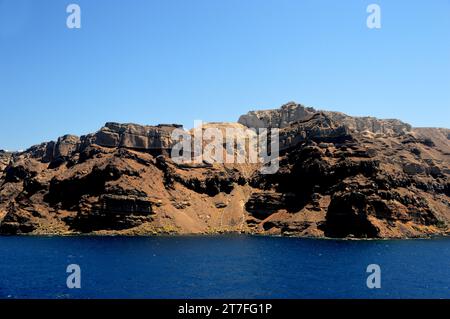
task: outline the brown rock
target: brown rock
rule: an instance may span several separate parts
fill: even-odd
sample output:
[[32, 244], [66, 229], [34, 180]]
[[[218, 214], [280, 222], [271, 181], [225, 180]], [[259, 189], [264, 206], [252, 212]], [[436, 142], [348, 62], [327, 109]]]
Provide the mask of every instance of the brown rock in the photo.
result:
[[290, 102], [278, 110], [251, 112], [241, 118], [240, 123], [206, 123], [203, 128], [216, 127], [222, 131], [230, 127], [280, 127], [280, 170], [273, 175], [260, 174], [260, 163], [223, 164], [214, 162], [190, 164], [175, 164], [169, 156], [173, 143], [170, 137], [177, 125], [144, 126], [132, 124], [108, 123], [98, 132], [81, 137], [66, 135], [53, 142], [43, 143], [20, 153], [0, 152], [0, 233], [5, 234], [75, 234], [79, 233], [128, 235], [164, 233], [195, 234], [239, 232], [293, 236], [322, 237], [387, 238], [416, 237], [445, 234], [450, 220], [450, 152], [449, 129], [414, 129], [400, 121], [369, 118], [356, 118], [335, 112], [318, 111]]

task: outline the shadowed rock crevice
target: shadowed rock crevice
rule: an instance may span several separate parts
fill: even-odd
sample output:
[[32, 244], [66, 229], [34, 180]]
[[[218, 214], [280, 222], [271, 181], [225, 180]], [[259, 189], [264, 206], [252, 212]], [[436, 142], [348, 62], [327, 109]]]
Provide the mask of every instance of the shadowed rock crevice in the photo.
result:
[[137, 176], [138, 172], [126, 170], [121, 170], [117, 167], [112, 165], [107, 165], [104, 169], [95, 166], [89, 174], [82, 176], [78, 176], [74, 178], [61, 180], [57, 178], [51, 180], [48, 193], [45, 197], [45, 200], [52, 206], [60, 204], [62, 209], [72, 209], [78, 205], [82, 197], [86, 195], [97, 196], [105, 192], [105, 188], [106, 182], [119, 179], [124, 174]]

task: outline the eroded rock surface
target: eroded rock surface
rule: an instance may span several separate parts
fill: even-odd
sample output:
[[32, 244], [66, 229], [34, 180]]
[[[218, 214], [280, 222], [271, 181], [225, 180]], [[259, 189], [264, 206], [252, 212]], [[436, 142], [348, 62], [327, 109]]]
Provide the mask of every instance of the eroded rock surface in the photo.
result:
[[337, 112], [318, 111], [289, 102], [277, 110], [251, 112], [241, 117], [238, 123], [206, 123], [203, 128], [215, 127], [223, 133], [229, 127], [242, 129], [242, 138], [248, 138], [245, 128], [280, 128], [280, 168], [276, 174], [266, 175], [260, 173], [260, 164], [245, 162], [238, 164], [222, 164], [212, 161], [189, 164], [176, 163], [169, 157], [174, 143], [170, 135], [174, 129], [182, 129], [179, 125], [142, 126], [133, 124], [108, 123], [96, 133], [80, 137], [66, 135], [53, 142], [43, 143], [20, 153], [0, 152], [0, 234], [114, 234], [133, 235], [156, 234], [202, 234], [232, 232], [313, 237], [398, 238], [449, 234], [450, 217], [450, 129], [415, 128], [401, 121], [351, 117]]
[[292, 123], [302, 121], [307, 121], [317, 114], [322, 113], [332, 120], [342, 125], [353, 131], [359, 132], [368, 131], [373, 133], [396, 134], [400, 134], [411, 131], [410, 125], [395, 119], [388, 119], [382, 120], [371, 117], [352, 117], [340, 112], [322, 111], [318, 111], [313, 108], [304, 106], [293, 102], [289, 102], [278, 109], [258, 111], [252, 111], [240, 117], [239, 122], [248, 127], [273, 127], [284, 128], [289, 127]]

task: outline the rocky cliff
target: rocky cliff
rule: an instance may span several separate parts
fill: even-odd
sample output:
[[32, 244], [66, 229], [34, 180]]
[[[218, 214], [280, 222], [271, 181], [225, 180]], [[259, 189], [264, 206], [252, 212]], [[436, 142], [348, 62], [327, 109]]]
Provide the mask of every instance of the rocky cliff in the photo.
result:
[[272, 110], [256, 111], [252, 111], [240, 117], [239, 122], [248, 127], [273, 127], [284, 128], [289, 127], [293, 122], [304, 121], [311, 119], [316, 113], [322, 113], [335, 122], [345, 126], [349, 129], [355, 132], [361, 132], [368, 131], [374, 133], [380, 133], [392, 135], [402, 134], [411, 131], [412, 127], [410, 125], [395, 119], [388, 119], [382, 120], [371, 117], [352, 117], [342, 113], [338, 112], [322, 111], [318, 111], [313, 108], [304, 106], [293, 102], [289, 102], [278, 109]]
[[96, 133], [80, 137], [66, 135], [57, 140], [32, 147], [24, 152], [14, 153], [0, 151], [0, 234], [121, 234], [125, 235], [168, 234], [204, 234], [230, 232], [313, 237], [398, 238], [449, 234], [450, 217], [450, 129], [416, 128], [397, 120], [383, 120], [367, 117], [353, 117], [337, 112], [318, 111], [293, 103], [289, 103], [276, 110], [250, 112], [239, 119], [239, 123], [212, 123], [205, 125], [223, 131], [227, 128], [280, 128], [280, 168], [276, 174], [266, 175], [260, 173], [260, 163], [221, 164], [213, 161], [190, 164], [175, 163], [169, 155], [174, 145], [171, 134], [174, 129], [182, 129], [179, 125], [142, 126], [131, 124], [108, 123]]

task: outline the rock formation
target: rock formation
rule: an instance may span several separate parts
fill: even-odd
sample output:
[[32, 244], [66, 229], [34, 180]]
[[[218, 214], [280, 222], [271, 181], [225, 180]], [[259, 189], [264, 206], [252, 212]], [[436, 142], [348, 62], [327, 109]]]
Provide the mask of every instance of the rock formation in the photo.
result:
[[104, 127], [96, 133], [81, 138], [83, 146], [88, 146], [94, 144], [105, 147], [124, 148], [160, 153], [170, 149], [172, 145], [171, 134], [174, 129], [181, 128], [183, 126], [174, 124], [168, 125], [163, 124], [156, 126], [143, 126], [130, 124], [106, 123]]
[[300, 121], [306, 121], [318, 113], [322, 113], [335, 122], [345, 126], [349, 129], [355, 132], [359, 132], [368, 131], [374, 133], [379, 133], [396, 135], [408, 132], [412, 129], [410, 125], [394, 119], [382, 120], [371, 117], [352, 117], [339, 112], [321, 111], [317, 111], [313, 108], [304, 106], [293, 102], [289, 102], [278, 109], [261, 111], [252, 111], [240, 117], [239, 122], [248, 127], [273, 127], [284, 128], [289, 127], [292, 123]]
[[[450, 208], [450, 129], [417, 128], [397, 120], [383, 120], [367, 117], [353, 117], [337, 112], [318, 111], [293, 103], [289, 103], [276, 110], [250, 112], [239, 119], [239, 123], [206, 123], [203, 128], [214, 127], [223, 132], [229, 127], [242, 129], [263, 128], [280, 128], [280, 168], [276, 174], [261, 174], [258, 163], [223, 164], [212, 161], [190, 164], [176, 164], [170, 156], [174, 143], [170, 135], [174, 129], [183, 129], [178, 125], [141, 126], [133, 124], [108, 123], [96, 133], [80, 137], [66, 135], [53, 142], [44, 143], [16, 153], [0, 151], [0, 234], [117, 234], [128, 235], [167, 234], [209, 234], [229, 232], [312, 237], [399, 238], [449, 234]], [[193, 129], [185, 134], [195, 134]]]

